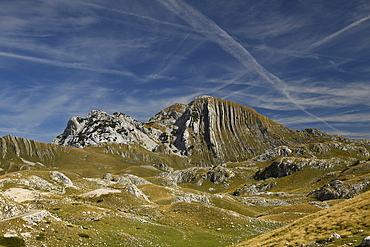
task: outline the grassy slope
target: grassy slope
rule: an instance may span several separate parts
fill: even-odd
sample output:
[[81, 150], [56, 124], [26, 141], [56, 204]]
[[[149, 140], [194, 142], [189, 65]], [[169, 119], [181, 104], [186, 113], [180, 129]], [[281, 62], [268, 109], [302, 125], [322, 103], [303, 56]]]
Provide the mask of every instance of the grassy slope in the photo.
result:
[[328, 209], [320, 211], [302, 218], [287, 226], [259, 236], [236, 246], [295, 246], [305, 244], [314, 241], [318, 243], [323, 243], [328, 240], [329, 236], [335, 232], [341, 235], [342, 239], [338, 239], [332, 242], [329, 242], [327, 246], [339, 246], [345, 244], [357, 242], [358, 243], [365, 237], [367, 236], [370, 230], [370, 222], [367, 220], [370, 216], [370, 191], [367, 192], [353, 198], [342, 202]]
[[[350, 241], [364, 237], [358, 230], [369, 230], [369, 225], [360, 217], [368, 215], [362, 209], [352, 212], [359, 215], [354, 222], [346, 220], [343, 212], [335, 213], [337, 205], [325, 211], [318, 212], [319, 208], [310, 204], [314, 199], [305, 197], [308, 192], [321, 186], [333, 179], [328, 173], [335, 172], [338, 179], [345, 181], [363, 179], [369, 176], [370, 166], [368, 161], [350, 167], [340, 164], [329, 170], [306, 169], [282, 178], [270, 178], [265, 181], [257, 181], [252, 178], [256, 170], [264, 168], [273, 162], [231, 163], [227, 166], [236, 173], [227, 187], [223, 183], [215, 184], [206, 180], [202, 186], [191, 184], [181, 184], [173, 188], [182, 192], [209, 196], [210, 205], [194, 202], [174, 202], [175, 194], [154, 177], [163, 171], [154, 169], [153, 164], [165, 163], [176, 170], [189, 167], [187, 160], [178, 156], [154, 153], [139, 147], [116, 144], [109, 144], [81, 149], [46, 144], [30, 143], [18, 140], [21, 157], [28, 161], [43, 163], [46, 167], [30, 166], [31, 171], [21, 171], [22, 176], [36, 175], [50, 181], [50, 170], [59, 170], [72, 179], [82, 190], [68, 189], [66, 195], [57, 195], [29, 204], [38, 209], [45, 209], [62, 219], [62, 222], [41, 223], [35, 227], [27, 244], [58, 243], [60, 247], [79, 242], [96, 246], [104, 242], [109, 246], [136, 246], [140, 244], [144, 246], [224, 246], [243, 241], [274, 229], [299, 218], [305, 216], [312, 224], [308, 226], [293, 225], [297, 232], [281, 229], [281, 234], [269, 235], [262, 246], [276, 245], [289, 243], [293, 246], [302, 243], [307, 243], [313, 240], [325, 240], [335, 231], [341, 234], [355, 237], [345, 239]], [[155, 184], [137, 186], [152, 200], [151, 204], [135, 197], [117, 185], [113, 188], [124, 190], [119, 194], [111, 194], [93, 198], [80, 198], [80, 194], [100, 187], [81, 178], [87, 177], [98, 178], [107, 172], [117, 174], [133, 174], [144, 178]], [[230, 195], [238, 188], [244, 185], [251, 185], [264, 182], [276, 182], [269, 192], [286, 192], [289, 196], [262, 195], [258, 198], [276, 199], [293, 203], [290, 205], [278, 206], [246, 205], [242, 200], [251, 195], [243, 194], [238, 197]], [[7, 143], [7, 151], [4, 159], [0, 154], [0, 161], [4, 168], [8, 168], [8, 162], [13, 162], [14, 169], [27, 165], [13, 152], [14, 147]], [[365, 158], [346, 151], [334, 149], [330, 150], [317, 158], [327, 158], [332, 156], [364, 160]], [[0, 223], [0, 233], [5, 234], [10, 227], [22, 227], [23, 221], [19, 219]], [[309, 214], [320, 215], [321, 212], [332, 216], [327, 222], [320, 216], [317, 221], [307, 218]], [[331, 225], [332, 218], [341, 219], [343, 220]], [[15, 184], [7, 184], [2, 190], [15, 186]], [[245, 246], [256, 246], [254, 240]], [[24, 152], [26, 144], [33, 147]], [[248, 217], [266, 214], [256, 219]], [[339, 201], [333, 200], [329, 204], [334, 205]], [[276, 220], [276, 223], [263, 220]], [[296, 224], [306, 222], [298, 220]]]

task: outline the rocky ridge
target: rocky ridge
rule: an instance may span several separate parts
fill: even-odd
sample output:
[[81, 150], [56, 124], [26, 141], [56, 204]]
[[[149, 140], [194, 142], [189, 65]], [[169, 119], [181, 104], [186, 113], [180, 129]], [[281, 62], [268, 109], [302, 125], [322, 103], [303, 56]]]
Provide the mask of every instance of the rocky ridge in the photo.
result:
[[[10, 246], [9, 241], [19, 241], [21, 246], [67, 246], [72, 244], [85, 246], [227, 246], [247, 240], [290, 223], [294, 226], [296, 220], [325, 209], [330, 211], [337, 204], [358, 198], [369, 198], [370, 180], [370, 142], [366, 140], [353, 140], [329, 135], [313, 129], [295, 131], [278, 124], [249, 108], [230, 102], [203, 95], [188, 104], [176, 104], [161, 111], [145, 123], [141, 123], [122, 113], [111, 114], [95, 110], [85, 118], [73, 117], [62, 135], [58, 136], [54, 141], [60, 145], [46, 144], [11, 136], [0, 137], [0, 245]], [[358, 199], [359, 205], [345, 211], [351, 216], [339, 220], [344, 211], [335, 215], [322, 226], [323, 220], [317, 221], [314, 226], [306, 226], [298, 229], [302, 235], [307, 227], [312, 227], [309, 233], [321, 234], [312, 244], [329, 243], [335, 245], [348, 239], [357, 244], [369, 234], [370, 226], [363, 218], [369, 211], [368, 203]], [[312, 241], [306, 235], [299, 240], [301, 245]], [[292, 241], [295, 231], [283, 244]], [[341, 239], [333, 238], [335, 232], [341, 235]], [[335, 225], [331, 224], [333, 219], [338, 219]], [[356, 219], [356, 225], [351, 224], [352, 219]], [[287, 245], [297, 246], [294, 241]], [[275, 244], [274, 237], [269, 239]]]
[[89, 113], [86, 118], [74, 117], [70, 119], [64, 132], [53, 140], [53, 143], [65, 146], [82, 147], [108, 142], [129, 144], [136, 143], [150, 151], [176, 154], [185, 157], [190, 157], [192, 163], [204, 164], [210, 162], [214, 164], [231, 161], [241, 161], [262, 154], [265, 150], [279, 147], [331, 140], [341, 138], [326, 134], [316, 130], [309, 129], [301, 131], [295, 131], [275, 122], [252, 109], [232, 102], [209, 96], [200, 96], [188, 104], [175, 104], [159, 112], [146, 123], [141, 123], [122, 113], [115, 113], [111, 115], [105, 112], [95, 110]]

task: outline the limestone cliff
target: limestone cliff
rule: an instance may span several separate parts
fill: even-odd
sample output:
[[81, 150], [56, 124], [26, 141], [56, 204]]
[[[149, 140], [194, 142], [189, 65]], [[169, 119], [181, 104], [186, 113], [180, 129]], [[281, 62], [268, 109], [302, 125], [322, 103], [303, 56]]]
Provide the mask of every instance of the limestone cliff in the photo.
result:
[[89, 113], [85, 119], [78, 117], [72, 117], [69, 121], [66, 128], [62, 134], [56, 137], [53, 141], [53, 143], [65, 146], [72, 146], [81, 148], [89, 145], [93, 145], [106, 142], [123, 143], [127, 144], [137, 142], [147, 149], [151, 150], [158, 146], [157, 140], [161, 134], [160, 130], [147, 128], [141, 123], [127, 115], [117, 112], [111, 115], [103, 111], [94, 110]]
[[192, 163], [220, 163], [228, 161], [241, 161], [261, 154], [266, 150], [281, 146], [285, 146], [326, 141], [337, 138], [316, 130], [308, 130], [298, 131], [287, 128], [258, 113], [253, 109], [232, 102], [209, 96], [200, 96], [188, 104], [175, 104], [159, 112], [146, 123], [141, 123], [122, 113], [115, 113], [111, 115], [102, 111], [91, 111], [86, 118], [74, 117], [70, 119], [64, 132], [53, 140], [53, 143], [66, 146], [82, 147], [106, 142], [123, 143], [127, 144], [136, 143], [151, 151], [176, 154], [190, 157]]
[[293, 130], [275, 122], [268, 118], [256, 112], [254, 109], [240, 105], [236, 103], [209, 96], [200, 96], [186, 106], [177, 104], [162, 111], [149, 121], [164, 126], [170, 133], [168, 138], [179, 151], [183, 154], [191, 156], [198, 156], [199, 160], [211, 160], [217, 163], [227, 161], [240, 161], [253, 157], [262, 153], [266, 150], [281, 146], [289, 146], [306, 143], [319, 142], [337, 138], [316, 130], [311, 129], [300, 131]]

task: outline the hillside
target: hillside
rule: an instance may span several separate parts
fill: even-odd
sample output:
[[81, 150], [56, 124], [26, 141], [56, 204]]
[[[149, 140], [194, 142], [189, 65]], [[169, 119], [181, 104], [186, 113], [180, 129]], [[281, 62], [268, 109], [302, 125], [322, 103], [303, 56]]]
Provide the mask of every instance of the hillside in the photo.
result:
[[370, 222], [367, 220], [370, 216], [370, 191], [353, 198], [342, 202], [328, 209], [317, 212], [300, 219], [287, 226], [262, 235], [251, 240], [238, 245], [237, 246], [319, 246], [358, 246], [365, 237], [369, 236], [370, 228]]
[[267, 150], [284, 145], [288, 146], [340, 139], [344, 138], [333, 136], [311, 129], [300, 131], [293, 130], [275, 122], [252, 109], [232, 102], [209, 96], [200, 96], [188, 104], [176, 104], [161, 111], [144, 124], [124, 114], [116, 112], [112, 115], [104, 112], [95, 110], [89, 113], [86, 118], [74, 117], [70, 119], [64, 132], [53, 140], [53, 143], [65, 146], [83, 147], [96, 144], [109, 142], [118, 143], [137, 143], [148, 150], [152, 151], [179, 155], [183, 157], [189, 157], [189, 162], [198, 165], [218, 164], [223, 162], [240, 161], [256, 156]]
[[370, 229], [366, 219], [370, 184], [370, 140], [353, 140], [326, 134], [316, 130], [296, 131], [274, 122], [251, 109], [231, 102], [203, 95], [188, 104], [176, 104], [161, 111], [145, 123], [141, 123], [122, 113], [110, 114], [95, 110], [85, 118], [75, 117], [71, 118], [64, 133], [57, 137], [53, 145], [11, 136], [0, 137], [0, 246], [228, 246], [240, 243], [244, 246], [300, 245], [314, 241], [319, 246], [336, 231], [343, 238], [327, 245], [359, 242]]

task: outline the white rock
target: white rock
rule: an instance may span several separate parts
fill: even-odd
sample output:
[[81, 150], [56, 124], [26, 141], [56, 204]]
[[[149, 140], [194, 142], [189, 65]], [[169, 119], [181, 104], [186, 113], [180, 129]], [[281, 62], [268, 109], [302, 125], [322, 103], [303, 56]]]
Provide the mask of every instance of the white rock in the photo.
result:
[[333, 233], [328, 239], [329, 242], [334, 240], [337, 239], [341, 239], [341, 236], [339, 234], [335, 233]]
[[51, 174], [52, 181], [53, 180], [63, 184], [68, 187], [75, 187], [72, 182], [70, 178], [69, 178], [64, 174], [60, 172], [56, 171], [52, 171]]
[[370, 246], [370, 236], [366, 236], [368, 237], [365, 237], [362, 241], [360, 245], [360, 247], [365, 247]]

